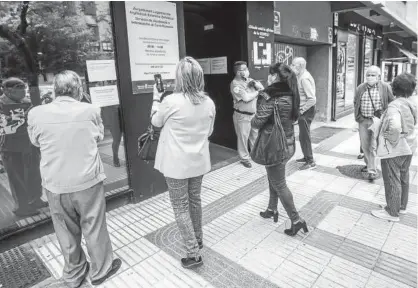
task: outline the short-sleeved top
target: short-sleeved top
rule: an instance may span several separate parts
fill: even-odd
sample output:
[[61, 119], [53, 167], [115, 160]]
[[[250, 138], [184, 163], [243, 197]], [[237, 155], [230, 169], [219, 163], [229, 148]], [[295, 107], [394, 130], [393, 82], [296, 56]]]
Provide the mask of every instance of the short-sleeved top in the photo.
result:
[[248, 77], [247, 81], [235, 78], [231, 83], [230, 86], [230, 91], [233, 97], [234, 103], [234, 108], [243, 112], [255, 113], [256, 111], [256, 106], [257, 98], [256, 98], [249, 102], [244, 102], [243, 99], [242, 95], [247, 92], [249, 92], [248, 85], [248, 83], [252, 81], [252, 79]]

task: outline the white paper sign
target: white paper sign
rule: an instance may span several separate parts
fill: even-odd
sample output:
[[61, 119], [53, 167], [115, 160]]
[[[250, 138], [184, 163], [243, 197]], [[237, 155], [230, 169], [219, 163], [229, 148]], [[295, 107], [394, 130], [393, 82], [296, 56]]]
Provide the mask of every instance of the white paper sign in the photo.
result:
[[211, 58], [211, 74], [227, 74], [227, 57], [225, 56], [226, 57], [221, 57]]
[[127, 21], [127, 29], [129, 48], [129, 53], [132, 83], [134, 94], [153, 91], [145, 87], [152, 86], [154, 79], [154, 74], [161, 74], [164, 81], [175, 78], [175, 70], [176, 66], [179, 61], [179, 50], [177, 24], [177, 19], [176, 4], [169, 2], [153, 2], [149, 1], [139, 2], [132, 2], [126, 1], [125, 6]]
[[112, 85], [108, 86], [104, 86], [92, 87], [88, 90], [90, 90], [90, 95], [92, 99], [92, 104], [99, 106], [99, 107], [103, 107], [115, 105], [119, 105], [119, 100], [117, 86], [115, 85]]
[[210, 58], [202, 58], [200, 59], [196, 59], [196, 60], [200, 65], [201, 66], [204, 73], [205, 74], [210, 74], [211, 72], [211, 63]]
[[106, 81], [115, 80], [117, 79], [116, 74], [115, 65], [115, 61], [113, 60], [87, 60], [86, 63], [89, 81], [90, 82]]

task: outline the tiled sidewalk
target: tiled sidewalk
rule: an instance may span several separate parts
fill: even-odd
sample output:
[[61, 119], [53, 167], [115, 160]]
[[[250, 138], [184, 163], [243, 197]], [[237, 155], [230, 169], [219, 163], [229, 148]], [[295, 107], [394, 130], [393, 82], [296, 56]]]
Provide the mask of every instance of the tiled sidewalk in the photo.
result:
[[[347, 129], [316, 146], [315, 153], [318, 169], [310, 171], [297, 171], [297, 164], [292, 160], [287, 167], [289, 187], [293, 193], [296, 206], [309, 225], [310, 232], [306, 234], [300, 233], [295, 237], [288, 237], [282, 231], [291, 224], [282, 207], [278, 224], [259, 217], [259, 212], [266, 208], [268, 200], [268, 184], [264, 168], [255, 164], [251, 170], [235, 163], [205, 175], [202, 193], [204, 234], [204, 266], [192, 271], [181, 268], [179, 260], [184, 254], [181, 238], [177, 229], [167, 193], [134, 205], [130, 204], [108, 213], [108, 225], [116, 256], [123, 260], [123, 265], [119, 273], [100, 287], [304, 287], [357, 287], [390, 288], [417, 287], [417, 185], [417, 158], [415, 154], [411, 171], [411, 187], [408, 214], [401, 216], [400, 223], [392, 223], [372, 217], [369, 211], [384, 202], [384, 192], [381, 179], [373, 183], [344, 176], [335, 168], [346, 165], [363, 165], [362, 161], [356, 159], [359, 145], [358, 134], [351, 129]], [[59, 278], [64, 264], [55, 235], [51, 234], [26, 244], [33, 246], [55, 278]], [[47, 287], [53, 278], [36, 286]], [[300, 158], [300, 146], [297, 146], [297, 154], [293, 158]]]

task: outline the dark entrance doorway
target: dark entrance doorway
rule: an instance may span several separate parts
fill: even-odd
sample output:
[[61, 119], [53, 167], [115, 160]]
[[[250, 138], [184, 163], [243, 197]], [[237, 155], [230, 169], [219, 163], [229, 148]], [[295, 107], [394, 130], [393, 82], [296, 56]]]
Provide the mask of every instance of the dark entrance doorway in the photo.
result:
[[233, 104], [229, 86], [233, 78], [233, 63], [236, 61], [247, 59], [246, 28], [246, 11], [245, 2], [184, 2], [184, 20], [186, 55], [199, 59], [208, 59], [219, 57], [227, 57], [227, 73], [221, 74], [205, 74], [205, 89], [208, 93], [215, 103], [217, 113], [215, 123], [214, 132], [210, 139], [212, 143], [219, 144], [210, 150], [213, 153], [223, 153], [217, 150], [227, 147], [232, 149], [236, 149], [236, 135], [234, 129], [232, 118], [233, 110], [232, 111]]
[[[233, 77], [232, 65], [234, 61], [246, 59], [246, 49], [245, 2], [234, 3], [218, 2], [176, 2], [180, 58], [189, 55], [195, 58], [227, 57], [227, 74], [205, 76], [206, 84], [206, 90], [215, 103], [217, 111], [214, 133], [211, 138], [211, 148], [212, 168], [216, 169], [234, 161], [236, 154], [236, 138], [232, 121], [232, 100], [229, 91], [229, 85]], [[129, 173], [129, 186], [133, 190], [134, 202], [141, 201], [166, 191], [167, 187], [163, 175], [154, 169], [154, 162], [146, 163], [137, 157], [137, 139], [147, 128], [150, 122], [149, 116], [152, 103], [152, 97], [151, 93], [133, 94], [128, 43], [126, 12], [124, 2], [111, 2], [114, 26], [117, 71], [119, 82], [119, 92], [126, 139], [127, 164]], [[203, 26], [213, 23], [214, 29], [205, 31]]]

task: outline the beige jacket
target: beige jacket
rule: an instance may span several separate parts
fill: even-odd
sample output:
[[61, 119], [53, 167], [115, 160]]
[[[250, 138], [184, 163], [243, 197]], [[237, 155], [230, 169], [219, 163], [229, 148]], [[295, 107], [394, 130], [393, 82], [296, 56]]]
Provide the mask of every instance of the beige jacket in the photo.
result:
[[163, 101], [157, 106], [157, 111], [152, 117], [152, 124], [157, 127], [162, 127], [157, 149], [154, 168], [161, 172], [166, 177], [177, 179], [186, 179], [203, 175], [211, 170], [211, 164], [209, 150], [209, 137], [213, 130], [216, 112], [214, 103], [208, 96], [200, 105], [195, 105], [185, 96], [179, 93], [175, 93], [165, 97]]
[[[392, 158], [400, 156], [411, 155], [417, 147], [417, 138], [416, 140], [417, 133], [416, 129], [417, 121], [417, 108], [415, 103], [410, 99], [398, 98], [390, 103], [386, 112], [382, 117], [381, 123], [380, 123], [377, 135], [377, 154], [381, 159]], [[385, 137], [385, 132], [388, 137]]]
[[40, 147], [41, 155], [40, 167], [42, 180], [42, 186], [51, 192], [56, 194], [78, 192], [89, 188], [105, 180], [106, 178], [97, 143], [103, 140], [104, 134], [104, 129], [100, 113], [100, 108], [92, 104], [82, 103], [70, 97], [65, 96], [58, 97], [51, 103], [35, 107], [31, 109], [28, 115], [28, 131], [29, 137], [33, 145]]

